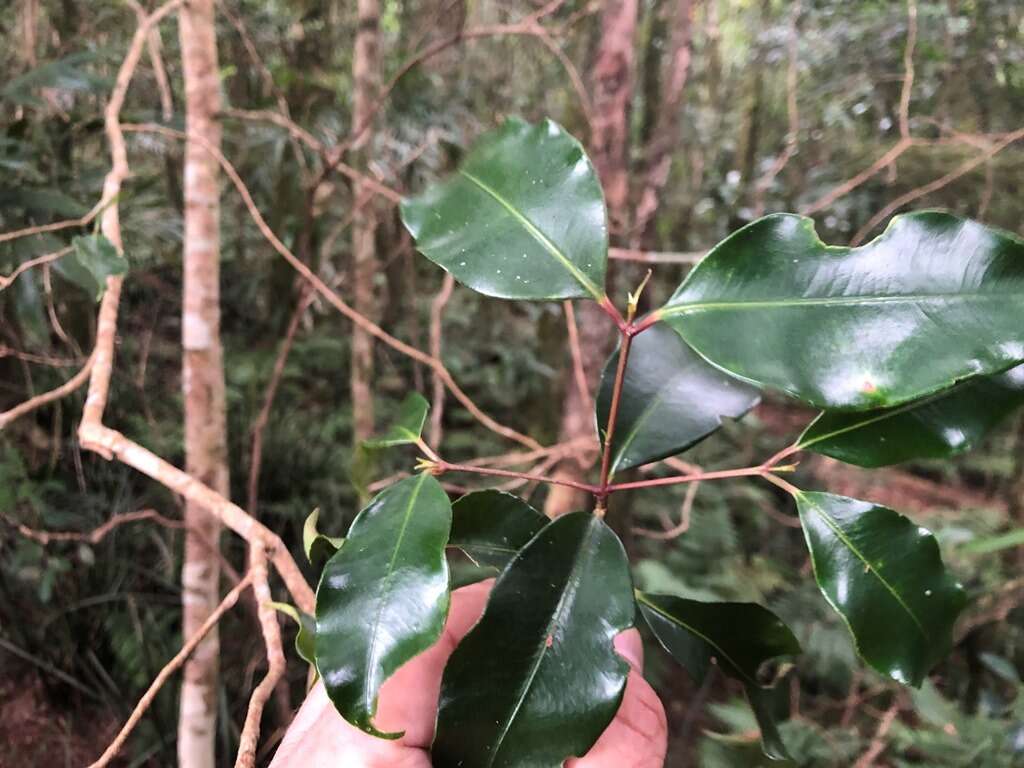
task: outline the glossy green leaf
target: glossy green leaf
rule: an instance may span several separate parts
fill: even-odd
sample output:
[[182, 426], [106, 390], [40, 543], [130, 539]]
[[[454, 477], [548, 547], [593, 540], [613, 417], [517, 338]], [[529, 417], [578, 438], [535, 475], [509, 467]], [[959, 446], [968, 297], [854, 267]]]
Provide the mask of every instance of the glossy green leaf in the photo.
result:
[[295, 648], [300, 657], [309, 664], [315, 665], [315, 649], [316, 627], [315, 618], [307, 613], [301, 612], [294, 606], [286, 603], [272, 602], [268, 604], [279, 612], [291, 618], [299, 627], [295, 641]]
[[1018, 319], [1024, 300], [1024, 241], [946, 213], [925, 212], [895, 217], [883, 235], [860, 248], [829, 247], [818, 239], [811, 219], [785, 214], [766, 216], [741, 229], [714, 248], [680, 286], [662, 311], [665, 318], [695, 350], [720, 368], [748, 380], [783, 390], [822, 408], [883, 408], [924, 397], [971, 376], [998, 373], [1024, 360], [1024, 326]]
[[102, 298], [108, 277], [125, 274], [128, 269], [128, 262], [108, 239], [102, 235], [76, 236], [72, 242], [73, 249], [71, 253], [54, 263], [54, 269], [66, 279], [82, 288], [98, 301]]
[[344, 537], [330, 537], [319, 532], [317, 527], [320, 511], [317, 507], [305, 520], [303, 528], [303, 545], [306, 556], [310, 564], [316, 567], [332, 557], [341, 547], [344, 541]]
[[429, 408], [428, 403], [424, 397], [417, 393], [412, 393], [403, 402], [395, 419], [386, 432], [377, 437], [364, 441], [364, 445], [368, 448], [375, 449], [398, 446], [416, 443], [420, 438]]
[[765, 754], [775, 759], [786, 759], [788, 755], [778, 733], [767, 693], [759, 683], [758, 671], [765, 662], [781, 656], [798, 654], [801, 650], [799, 643], [787, 626], [768, 609], [753, 603], [727, 602], [702, 602], [675, 596], [636, 592], [637, 602], [645, 619], [658, 641], [689, 673], [698, 684], [703, 681], [711, 665], [717, 665], [727, 676], [742, 681], [762, 732], [762, 744]]
[[461, 549], [476, 565], [490, 573], [482, 578], [496, 575], [550, 520], [521, 499], [511, 494], [495, 490], [484, 490], [463, 495], [452, 506], [453, 519], [449, 546]]
[[887, 409], [857, 412], [825, 411], [808, 427], [798, 441], [801, 448], [864, 467], [878, 467], [916, 459], [949, 457], [971, 449], [1000, 421], [1024, 402], [1024, 366], [1018, 366], [1000, 375], [977, 377], [924, 399]]
[[401, 203], [402, 219], [423, 254], [452, 274], [458, 281], [486, 295], [512, 299], [603, 298], [607, 255], [607, 226], [603, 193], [594, 169], [579, 142], [551, 120], [533, 124], [510, 118], [499, 128], [480, 137], [454, 176]]
[[847, 623], [860, 655], [874, 668], [901, 683], [919, 686], [927, 673], [949, 649], [953, 624], [966, 601], [964, 590], [944, 567], [934, 535], [893, 510], [866, 502], [826, 493], [797, 492], [795, 496], [818, 584], [829, 602]]
[[[645, 464], [682, 452], [719, 428], [723, 417], [738, 418], [751, 409], [760, 399], [757, 390], [748, 384], [726, 375], [703, 360], [667, 325], [658, 323], [633, 338], [627, 365], [613, 439], [611, 473]], [[603, 440], [610, 407], [619, 352], [617, 350], [605, 365], [596, 403], [596, 415], [599, 433]]]
[[316, 595], [316, 664], [331, 699], [345, 720], [371, 734], [392, 739], [402, 734], [381, 734], [373, 725], [379, 688], [400, 666], [431, 646], [440, 636], [449, 606], [448, 573], [444, 550], [451, 526], [451, 504], [437, 480], [426, 473], [402, 480], [379, 494], [354, 520], [344, 545], [326, 565]]
[[456, 648], [443, 674], [436, 737], [432, 749], [434, 768], [520, 768], [558, 768], [569, 756], [585, 754], [616, 714], [630, 667], [613, 648], [614, 636], [633, 625], [635, 610], [628, 564], [622, 544], [611, 530], [596, 516], [580, 512], [563, 516], [548, 524], [509, 564], [496, 581], [483, 617]]

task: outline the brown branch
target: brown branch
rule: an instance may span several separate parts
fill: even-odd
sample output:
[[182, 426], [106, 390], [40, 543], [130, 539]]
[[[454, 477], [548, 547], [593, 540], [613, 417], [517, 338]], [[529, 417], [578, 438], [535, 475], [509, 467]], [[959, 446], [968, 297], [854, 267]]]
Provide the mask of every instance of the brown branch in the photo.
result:
[[802, 11], [802, 3], [798, 0], [792, 6], [788, 46], [788, 61], [786, 82], [787, 92], [787, 109], [788, 129], [783, 150], [769, 169], [756, 183], [754, 211], [756, 217], [763, 215], [765, 208], [765, 194], [778, 176], [798, 150], [799, 142], [800, 121], [798, 99], [798, 71], [799, 21]]
[[[10, 274], [5, 276], [0, 275], [0, 291], [4, 290], [22, 274], [32, 268], [58, 260], [70, 253], [72, 249], [71, 245], [62, 249], [30, 259], [18, 265]], [[4, 236], [0, 236], [0, 242], [3, 241]]]
[[0, 243], [11, 241], [21, 238], [59, 231], [71, 228], [88, 226], [104, 208], [106, 201], [102, 199], [96, 206], [80, 218], [66, 220], [33, 226], [0, 234]]
[[164, 527], [179, 529], [185, 527], [183, 522], [165, 517], [155, 510], [150, 509], [117, 514], [98, 527], [88, 532], [63, 531], [59, 532], [42, 531], [30, 528], [22, 523], [16, 526], [20, 534], [45, 546], [55, 541], [70, 541], [83, 542], [93, 545], [97, 544], [115, 529], [125, 524], [145, 520], [152, 520]]
[[60, 358], [51, 356], [34, 354], [15, 349], [2, 344], [0, 344], [0, 358], [7, 357], [11, 357], [30, 363], [52, 367], [70, 367], [83, 364], [83, 359]]
[[902, 138], [870, 166], [846, 181], [838, 185], [817, 200], [801, 208], [801, 214], [811, 215], [831, 206], [835, 201], [851, 192], [889, 166], [908, 150], [918, 142], [912, 138]]
[[909, 116], [910, 102], [915, 76], [913, 58], [917, 35], [917, 9], [916, 0], [907, 0], [907, 34], [904, 50], [904, 74], [902, 83], [898, 119], [899, 123], [900, 137], [896, 144], [880, 157], [870, 166], [850, 179], [840, 184], [814, 202], [801, 208], [801, 214], [810, 215], [828, 207], [834, 202], [860, 186], [896, 161], [899, 157], [919, 142], [911, 136], [909, 126]]
[[195, 136], [154, 124], [126, 125], [124, 130], [156, 133], [182, 140], [195, 140], [216, 158], [238, 191], [252, 219], [263, 236], [279, 254], [333, 306], [352, 322], [397, 351], [429, 367], [435, 371], [455, 397], [479, 422], [492, 431], [533, 449], [542, 447], [536, 440], [499, 423], [482, 411], [455, 381], [450, 373], [440, 360], [396, 338], [353, 309], [336, 293], [332, 290], [280, 240], [266, 222], [254, 201], [248, 189], [233, 166], [220, 151]]
[[[444, 310], [453, 293], [455, 282], [451, 273], [445, 272], [441, 288], [431, 303], [429, 334], [430, 353], [436, 360], [441, 360], [443, 335], [443, 318]], [[445, 390], [444, 383], [436, 371], [432, 371], [432, 401], [429, 437], [430, 443], [436, 446], [440, 446], [442, 438], [442, 428]]]
[[[418, 65], [463, 41], [490, 37], [521, 36], [537, 38], [550, 48], [550, 32], [539, 23], [540, 19], [552, 13], [564, 4], [565, 0], [554, 0], [516, 23], [482, 26], [457, 32], [450, 36], [426, 46], [404, 62], [381, 89], [375, 101], [369, 108], [362, 122], [354, 126], [351, 134], [344, 143], [334, 148], [326, 171], [330, 171], [335, 162], [339, 161], [350, 148], [358, 143], [364, 134], [370, 127], [386, 101], [401, 79]], [[589, 124], [590, 103], [578, 74], [571, 66], [566, 72], [582, 100], [583, 109]], [[559, 55], [559, 62], [566, 67], [567, 59]]]
[[884, 714], [869, 747], [854, 764], [854, 768], [871, 768], [876, 764], [875, 762], [884, 750], [886, 746], [886, 737], [899, 712], [899, 705], [893, 705]]
[[965, 162], [952, 171], [929, 183], [918, 187], [899, 196], [879, 211], [856, 233], [851, 241], [851, 245], [858, 245], [879, 224], [898, 209], [955, 181], [989, 160], [1008, 146], [1024, 138], [1024, 127], [1011, 133], [979, 155]]
[[685, 252], [661, 252], [611, 247], [609, 251], [609, 257], [613, 259], [631, 261], [650, 264], [681, 264], [692, 265], [697, 263], [706, 255], [707, 251]]
[[700, 486], [700, 481], [691, 483], [687, 488], [681, 508], [679, 523], [662, 531], [657, 531], [639, 527], [633, 527], [632, 532], [643, 537], [659, 540], [671, 540], [685, 533], [690, 528], [692, 510], [695, 499]]
[[244, 723], [240, 736], [235, 768], [254, 768], [259, 739], [261, 719], [266, 704], [286, 670], [286, 665], [277, 613], [271, 605], [273, 599], [269, 585], [266, 554], [259, 544], [250, 548], [250, 567], [260, 626], [264, 641], [268, 663], [268, 672], [251, 694]]
[[85, 384], [89, 379], [91, 371], [95, 361], [94, 356], [90, 356], [80, 370], [76, 374], [63, 384], [52, 390], [35, 396], [5, 411], [0, 413], [0, 433], [4, 430], [11, 422], [47, 404], [65, 397]]
[[581, 403], [586, 411], [593, 411], [593, 404], [589, 389], [580, 342], [578, 326], [576, 320], [574, 308], [571, 300], [564, 300], [563, 307], [566, 321], [568, 337], [573, 368], [573, 373]]
[[104, 768], [114, 759], [155, 698], [157, 694], [170, 677], [182, 666], [194, 650], [219, 621], [223, 615], [235, 605], [241, 593], [251, 585], [253, 577], [251, 572], [246, 574], [232, 590], [228, 593], [195, 634], [186, 641], [178, 653], [164, 666], [136, 705], [126, 722], [113, 741], [96, 761], [90, 764], [89, 768]]
[[257, 516], [259, 483], [262, 459], [263, 433], [268, 423], [274, 400], [282, 378], [287, 359], [290, 354], [301, 319], [312, 301], [313, 295], [305, 284], [298, 302], [290, 320], [273, 366], [261, 409], [251, 427], [252, 441], [250, 467], [248, 482], [247, 507], [250, 515]]
[[[170, 121], [173, 116], [173, 100], [169, 81], [161, 54], [161, 40], [158, 28], [152, 27], [147, 36], [147, 51], [159, 92], [161, 107], [161, 115], [164, 121]], [[140, 25], [146, 21], [146, 12], [142, 5], [136, 0], [127, 0], [129, 4], [135, 12]]]

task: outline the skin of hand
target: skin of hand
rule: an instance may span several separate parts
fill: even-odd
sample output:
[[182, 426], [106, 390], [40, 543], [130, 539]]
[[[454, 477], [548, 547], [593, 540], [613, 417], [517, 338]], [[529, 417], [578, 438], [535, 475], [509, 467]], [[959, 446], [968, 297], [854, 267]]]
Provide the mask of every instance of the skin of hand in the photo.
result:
[[[404, 731], [402, 738], [392, 741], [375, 738], [348, 724], [334, 709], [321, 682], [313, 688], [289, 728], [270, 768], [431, 768], [429, 749], [434, 729], [442, 672], [450, 654], [482, 614], [492, 582], [486, 581], [453, 591], [450, 610], [442, 636], [435, 645], [403, 666], [382, 686], [375, 724], [382, 731]], [[667, 744], [667, 725], [664, 709], [655, 692], [642, 676], [643, 650], [639, 633], [633, 628], [614, 639], [615, 648], [631, 667], [623, 700], [613, 721], [586, 755], [566, 761], [565, 768], [663, 768]]]

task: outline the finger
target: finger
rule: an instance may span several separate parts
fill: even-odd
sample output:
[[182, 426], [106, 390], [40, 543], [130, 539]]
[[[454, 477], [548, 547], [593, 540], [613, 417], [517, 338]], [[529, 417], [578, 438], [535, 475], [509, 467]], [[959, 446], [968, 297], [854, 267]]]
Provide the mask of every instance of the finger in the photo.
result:
[[622, 703], [614, 719], [585, 757], [571, 759], [565, 763], [566, 768], [662, 768], [667, 750], [667, 723], [664, 709], [657, 695], [638, 670], [633, 668], [628, 677]]
[[382, 731], [405, 731], [400, 743], [410, 746], [428, 748], [432, 742], [442, 675], [447, 661], [457, 644], [479, 619], [483, 612], [492, 583], [488, 580], [452, 592], [449, 614], [441, 637], [436, 644], [401, 667], [381, 688], [376, 725]]
[[617, 652], [625, 658], [630, 665], [632, 669], [638, 672], [642, 672], [644, 664], [644, 655], [642, 639], [638, 629], [632, 628], [621, 633], [614, 638], [614, 646]]
[[322, 683], [318, 683], [307, 697], [287, 732], [271, 764], [271, 768], [333, 768], [341, 763], [348, 768], [430, 768], [430, 760], [425, 751], [396, 742], [375, 738], [350, 725], [339, 715], [330, 702]]

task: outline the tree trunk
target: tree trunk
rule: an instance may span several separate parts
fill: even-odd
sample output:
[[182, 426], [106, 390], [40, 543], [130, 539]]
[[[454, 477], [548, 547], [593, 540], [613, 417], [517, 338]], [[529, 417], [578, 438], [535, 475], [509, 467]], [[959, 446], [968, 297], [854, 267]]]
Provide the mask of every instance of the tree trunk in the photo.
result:
[[667, 182], [674, 152], [679, 145], [680, 135], [679, 119], [690, 66], [694, 8], [695, 0], [678, 0], [675, 6], [669, 45], [669, 70], [661, 80], [663, 86], [659, 95], [657, 116], [645, 153], [643, 175], [633, 227], [632, 247], [642, 247], [660, 201], [660, 195]]
[[[358, 23], [353, 62], [354, 93], [353, 130], [360, 134], [354, 146], [363, 156], [357, 159], [357, 164], [366, 168], [366, 155], [372, 145], [372, 130], [367, 123], [378, 89], [378, 48], [379, 0], [358, 0]], [[373, 200], [374, 192], [356, 181], [353, 188], [356, 213], [353, 222], [353, 258], [352, 269], [353, 305], [356, 311], [372, 319], [376, 313], [374, 280], [377, 269], [375, 241], [377, 222]], [[374, 362], [374, 338], [359, 327], [353, 327], [351, 342], [350, 382], [353, 414], [353, 437], [356, 445], [371, 436], [374, 430], [373, 380]]]
[[591, 155], [603, 185], [613, 230], [621, 231], [627, 211], [629, 187], [628, 164], [629, 129], [629, 109], [633, 94], [634, 62], [634, 47], [638, 10], [638, 0], [604, 0], [601, 27], [602, 35], [592, 71], [593, 111], [594, 116], [591, 139]]
[[39, 0], [22, 0], [21, 6], [20, 25], [22, 49], [21, 56], [25, 69], [33, 69], [37, 63], [37, 50], [39, 10]]
[[[604, 187], [612, 231], [622, 231], [627, 213], [629, 185], [628, 166], [629, 110], [633, 89], [633, 56], [638, 10], [637, 0], [605, 0], [602, 15], [602, 35], [595, 58], [592, 74], [594, 101], [594, 116], [591, 140], [591, 155]], [[579, 327], [581, 356], [589, 390], [594, 392], [609, 346], [611, 325], [592, 301], [578, 303], [577, 319]], [[560, 440], [565, 441], [594, 436], [594, 417], [591, 403], [583, 398], [572, 375], [567, 377]], [[545, 513], [552, 518], [580, 508], [587, 502], [586, 494], [564, 486], [556, 486], [551, 489], [545, 505]], [[598, 457], [595, 451], [583, 451], [561, 463], [555, 473], [557, 477], [582, 480]]]
[[[183, 382], [186, 472], [225, 496], [230, 494], [226, 450], [225, 388], [220, 332], [219, 263], [219, 167], [215, 159], [195, 140], [185, 144], [184, 186]], [[179, 28], [183, 67], [187, 132], [218, 148], [221, 140], [219, 79], [213, 0], [190, 0], [181, 10]], [[215, 627], [186, 664], [181, 694], [178, 736], [178, 758], [181, 768], [214, 768], [219, 638]], [[195, 633], [219, 602], [219, 522], [202, 507], [187, 502], [185, 513], [186, 535], [182, 576], [183, 594], [183, 633], [187, 637]]]

